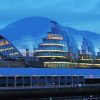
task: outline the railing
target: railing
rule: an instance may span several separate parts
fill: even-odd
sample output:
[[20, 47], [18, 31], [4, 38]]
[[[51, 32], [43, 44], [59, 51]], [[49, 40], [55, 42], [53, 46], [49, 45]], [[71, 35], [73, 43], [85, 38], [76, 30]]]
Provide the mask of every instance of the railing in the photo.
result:
[[40, 89], [45, 88], [43, 89], [48, 88], [73, 88], [77, 87], [75, 88], [80, 87], [93, 87], [91, 86], [95, 87], [93, 86], [97, 87], [100, 86], [100, 84], [77, 84], [73, 85], [54, 85], [40, 86], [21, 86], [7, 87], [0, 87], [0, 90], [11, 90], [24, 89]]

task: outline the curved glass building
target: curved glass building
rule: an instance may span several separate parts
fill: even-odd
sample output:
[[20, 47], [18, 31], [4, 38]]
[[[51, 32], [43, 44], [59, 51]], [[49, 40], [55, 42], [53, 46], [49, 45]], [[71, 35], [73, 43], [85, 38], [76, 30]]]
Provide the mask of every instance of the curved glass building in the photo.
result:
[[[87, 32], [83, 31], [79, 31], [72, 28], [62, 26], [56, 22], [49, 19], [38, 17], [32, 17], [30, 18], [26, 18], [9, 25], [0, 31], [0, 59], [3, 60], [23, 61], [27, 66], [48, 67], [75, 67], [84, 66], [82, 67], [93, 66], [88, 64], [89, 65], [84, 64], [84, 62], [87, 63], [92, 62], [94, 65], [94, 60], [95, 60], [97, 55], [96, 50], [99, 50], [99, 48], [96, 48], [91, 38], [88, 37]], [[80, 66], [79, 63], [82, 63]]]

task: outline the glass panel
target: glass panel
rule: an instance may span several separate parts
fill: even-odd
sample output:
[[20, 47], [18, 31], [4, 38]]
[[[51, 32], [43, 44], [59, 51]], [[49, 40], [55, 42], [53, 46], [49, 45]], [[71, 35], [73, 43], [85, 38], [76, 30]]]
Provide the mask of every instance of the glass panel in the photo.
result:
[[60, 76], [60, 85], [65, 85], [66, 81], [65, 83], [65, 76]]
[[40, 78], [39, 76], [39, 86], [45, 86], [45, 76], [41, 76]]
[[37, 76], [33, 76], [32, 79], [32, 86], [38, 86], [39, 85], [39, 81]]
[[0, 87], [4, 87], [8, 85], [7, 84], [6, 77], [0, 77]]
[[59, 77], [55, 76], [53, 76], [53, 83], [51, 84], [55, 85], [59, 85]]
[[16, 86], [15, 85], [15, 77], [8, 77], [8, 87]]
[[72, 85], [73, 84], [72, 79], [73, 81], [72, 76], [66, 76], [66, 85]]
[[26, 77], [28, 76], [24, 77], [24, 86], [31, 86], [31, 77]]
[[52, 77], [50, 76], [49, 75], [46, 79], [46, 85], [52, 85]]
[[16, 86], [23, 86], [23, 77], [16, 77]]

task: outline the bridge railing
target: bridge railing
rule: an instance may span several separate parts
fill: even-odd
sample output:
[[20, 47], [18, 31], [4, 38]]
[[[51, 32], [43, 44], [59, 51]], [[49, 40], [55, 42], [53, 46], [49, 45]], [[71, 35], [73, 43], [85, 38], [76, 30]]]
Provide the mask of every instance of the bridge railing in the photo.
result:
[[54, 85], [40, 86], [21, 86], [7, 87], [0, 87], [0, 90], [11, 90], [24, 89], [39, 89], [44, 88], [42, 89], [49, 88], [72, 88], [77, 87], [75, 88], [80, 87], [93, 87], [91, 86], [96, 87], [100, 86], [100, 84], [75, 84], [73, 85]]

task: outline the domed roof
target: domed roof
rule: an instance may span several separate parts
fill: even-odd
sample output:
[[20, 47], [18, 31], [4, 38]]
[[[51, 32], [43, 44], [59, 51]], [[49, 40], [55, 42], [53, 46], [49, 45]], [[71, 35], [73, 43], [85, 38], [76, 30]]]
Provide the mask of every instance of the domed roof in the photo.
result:
[[100, 47], [100, 34], [95, 33], [90, 31], [83, 31], [83, 30], [80, 32], [85, 33], [86, 37], [88, 37], [89, 40], [91, 40], [94, 47], [96, 51], [98, 51]]
[[59, 34], [62, 34], [64, 36], [65, 40], [65, 41], [69, 41], [68, 39], [72, 40], [71, 41], [71, 42], [70, 46], [76, 49], [80, 49], [82, 44], [83, 38], [82, 34], [80, 33], [84, 32], [88, 35], [85, 36], [89, 37], [90, 40], [93, 40], [94, 36], [98, 37], [98, 39], [100, 39], [100, 35], [95, 34], [93, 33], [89, 34], [89, 32], [78, 31], [78, 30], [68, 27], [64, 27], [49, 19], [41, 17], [28, 17], [30, 18], [26, 18], [13, 23], [5, 27], [4, 29], [0, 30], [0, 35], [4, 36], [7, 39], [18, 49], [23, 50], [21, 49], [29, 48], [31, 49], [35, 48], [36, 45], [42, 42], [43, 38], [46, 37], [48, 32], [51, 32], [52, 28], [52, 27], [56, 27], [52, 25], [55, 23], [56, 23], [56, 25], [59, 31]]
[[44, 33], [48, 32], [51, 26], [51, 24], [50, 20], [45, 18], [39, 17], [29, 17], [31, 18], [26, 18], [13, 23], [7, 26], [3, 29], [0, 31], [1, 36], [2, 35], [12, 43], [14, 43], [12, 44], [19, 48], [21, 47], [25, 47], [26, 46], [31, 45], [31, 41], [33, 43], [34, 40], [36, 43], [37, 39], [36, 42], [34, 39], [38, 38], [42, 35], [44, 35]]

